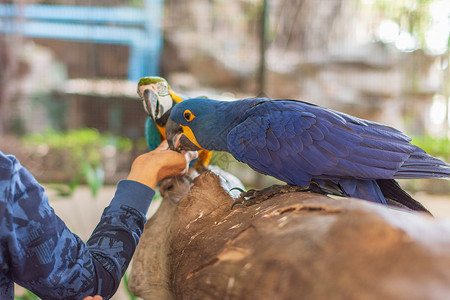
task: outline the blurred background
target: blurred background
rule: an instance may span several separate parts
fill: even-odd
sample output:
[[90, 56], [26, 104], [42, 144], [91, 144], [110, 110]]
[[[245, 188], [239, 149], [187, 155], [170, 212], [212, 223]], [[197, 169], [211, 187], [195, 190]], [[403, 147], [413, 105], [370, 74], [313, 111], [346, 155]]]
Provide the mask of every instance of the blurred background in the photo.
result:
[[[226, 100], [263, 95], [273, 98], [301, 99], [395, 127], [413, 137], [415, 143], [431, 154], [450, 162], [450, 70], [449, 66], [450, 0], [189, 0], [83, 0], [9, 1], [3, 0], [0, 5], [0, 150], [15, 154], [36, 177], [53, 191], [54, 205], [68, 208], [79, 205], [80, 220], [67, 222], [87, 238], [98, 220], [96, 215], [90, 216], [93, 226], [82, 225], [86, 206], [95, 203], [96, 211], [101, 211], [103, 204], [99, 198], [111, 199], [116, 182], [125, 177], [134, 157], [147, 150], [144, 135], [145, 112], [135, 91], [139, 77], [154, 75], [164, 76], [175, 91], [187, 96], [204, 96]], [[435, 213], [445, 215], [444, 208], [449, 203], [450, 183], [444, 180], [410, 181], [400, 183]], [[213, 162], [241, 176], [246, 186], [263, 187], [273, 182], [269, 178], [254, 173], [224, 154], [216, 154]], [[97, 200], [84, 202], [77, 199], [77, 192]], [[71, 204], [64, 204], [64, 195], [69, 197]], [[91, 192], [84, 193], [85, 183]]]

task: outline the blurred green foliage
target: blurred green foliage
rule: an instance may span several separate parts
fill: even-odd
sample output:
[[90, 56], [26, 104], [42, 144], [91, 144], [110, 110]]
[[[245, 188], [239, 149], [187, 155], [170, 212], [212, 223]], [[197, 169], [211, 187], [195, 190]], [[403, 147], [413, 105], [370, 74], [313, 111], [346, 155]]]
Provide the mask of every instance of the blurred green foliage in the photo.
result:
[[429, 154], [433, 156], [441, 158], [448, 162], [450, 159], [450, 140], [447, 138], [437, 138], [429, 136], [419, 136], [417, 137], [413, 137], [412, 143], [425, 150]]
[[105, 153], [109, 150], [117, 151], [117, 150], [126, 152], [131, 150], [133, 146], [131, 140], [121, 137], [114, 136], [110, 134], [100, 134], [97, 130], [90, 128], [75, 130], [70, 130], [65, 132], [61, 132], [50, 129], [46, 130], [42, 133], [37, 133], [24, 136], [23, 140], [26, 146], [37, 147], [48, 149], [48, 155], [60, 155], [69, 157], [69, 165], [65, 167], [73, 167], [74, 178], [68, 183], [69, 191], [67, 192], [63, 189], [59, 190], [60, 194], [65, 195], [71, 195], [77, 186], [84, 180], [90, 188], [94, 196], [103, 185], [104, 173], [102, 164]]
[[435, 2], [435, 0], [394, 0], [396, 1], [388, 0], [375, 0], [368, 2], [380, 11], [380, 13], [386, 17], [390, 18], [398, 23], [402, 29], [407, 31], [419, 40], [420, 48], [425, 48], [425, 35], [431, 24], [431, 17], [429, 8], [431, 3]]
[[48, 129], [41, 133], [29, 134], [24, 137], [24, 142], [35, 145], [46, 144], [54, 149], [61, 150], [69, 149], [75, 158], [80, 158], [85, 157], [94, 164], [100, 163], [101, 157], [99, 150], [104, 146], [111, 145], [120, 150], [126, 151], [130, 151], [132, 147], [132, 144], [130, 140], [125, 138], [114, 136], [110, 134], [101, 134], [96, 129], [90, 128], [85, 128], [77, 130], [71, 130], [63, 132], [56, 131], [52, 129]]
[[14, 298], [14, 300], [40, 300], [40, 298], [30, 291], [26, 290], [23, 295], [19, 296], [16, 295]]

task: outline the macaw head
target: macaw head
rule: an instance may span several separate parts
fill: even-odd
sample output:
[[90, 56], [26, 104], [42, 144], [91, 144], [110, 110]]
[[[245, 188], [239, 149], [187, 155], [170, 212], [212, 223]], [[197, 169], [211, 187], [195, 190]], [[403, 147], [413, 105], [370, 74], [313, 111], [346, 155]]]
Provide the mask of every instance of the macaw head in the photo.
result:
[[170, 87], [168, 83], [164, 78], [156, 76], [147, 77], [141, 78], [138, 84], [137, 92], [143, 101], [143, 105], [150, 118], [155, 122], [160, 125], [160, 126], [164, 126], [169, 113], [171, 109], [176, 101], [172, 97], [174, 94]]
[[230, 130], [240, 122], [245, 112], [249, 106], [251, 102], [235, 101], [221, 101], [203, 98], [194, 98], [182, 101], [173, 107], [168, 121], [166, 127], [166, 138], [171, 149], [176, 151], [187, 150], [191, 150], [195, 151], [203, 149], [217, 151], [228, 151], [227, 140], [227, 136]]
[[[219, 101], [201, 98], [195, 98], [186, 100], [176, 105], [172, 110], [166, 126], [166, 137], [171, 149], [176, 151], [189, 150], [195, 151], [208, 148], [207, 141], [205, 144], [205, 135], [209, 135], [215, 114], [214, 107], [214, 103], [219, 103]], [[197, 136], [199, 136], [202, 144], [199, 143]]]

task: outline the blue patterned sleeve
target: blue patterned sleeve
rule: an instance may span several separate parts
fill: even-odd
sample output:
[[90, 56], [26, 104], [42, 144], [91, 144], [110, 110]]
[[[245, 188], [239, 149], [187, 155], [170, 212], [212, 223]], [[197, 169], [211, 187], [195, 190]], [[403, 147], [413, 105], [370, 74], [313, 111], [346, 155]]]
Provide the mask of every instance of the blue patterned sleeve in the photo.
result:
[[56, 216], [48, 201], [43, 189], [29, 172], [12, 156], [6, 156], [0, 152], [0, 265], [0, 299], [12, 299], [12, 281], [32, 291], [44, 299], [82, 299], [86, 296], [98, 294], [107, 299], [114, 294], [134, 252], [144, 227], [146, 213], [155, 192], [148, 187], [137, 182], [125, 180], [119, 182], [115, 195], [110, 204], [104, 211], [100, 221], [86, 244], [65, 226], [64, 222]]

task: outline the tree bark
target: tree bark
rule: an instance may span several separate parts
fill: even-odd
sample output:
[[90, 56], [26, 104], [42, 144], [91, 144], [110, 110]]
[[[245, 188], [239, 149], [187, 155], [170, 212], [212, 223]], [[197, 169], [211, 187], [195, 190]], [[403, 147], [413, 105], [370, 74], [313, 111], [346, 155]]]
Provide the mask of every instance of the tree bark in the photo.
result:
[[149, 220], [134, 258], [130, 280], [130, 290], [144, 299], [394, 299], [445, 299], [450, 292], [450, 220], [433, 218], [427, 215], [390, 208], [355, 199], [336, 199], [312, 193], [300, 192], [278, 195], [256, 205], [231, 209], [232, 199], [221, 186], [217, 176], [208, 172], [197, 177], [189, 191], [190, 181], [173, 180], [170, 195], [166, 191], [162, 204], [155, 216]]

